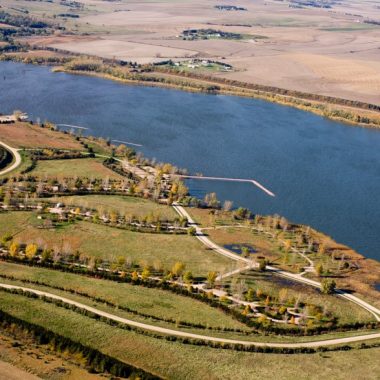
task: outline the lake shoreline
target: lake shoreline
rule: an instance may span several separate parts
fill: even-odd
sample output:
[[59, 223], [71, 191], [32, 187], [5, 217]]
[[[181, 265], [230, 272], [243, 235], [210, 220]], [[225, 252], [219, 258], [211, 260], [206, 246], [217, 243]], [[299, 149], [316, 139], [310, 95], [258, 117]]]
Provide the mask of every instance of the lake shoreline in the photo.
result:
[[[365, 257], [377, 259], [378, 246], [373, 230], [358, 212], [359, 198], [348, 208], [342, 206], [361, 193], [363, 197], [371, 197], [373, 205], [366, 211], [369, 221], [376, 223], [376, 216], [373, 212], [377, 201], [372, 191], [377, 185], [376, 167], [368, 167], [369, 171], [357, 170], [357, 165], [368, 165], [360, 157], [364, 148], [376, 163], [378, 156], [375, 143], [379, 137], [376, 129], [352, 128], [287, 107], [276, 107], [275, 103], [227, 96], [204, 97], [204, 93], [197, 91], [192, 95], [182, 91], [172, 91], [142, 86], [124, 86], [121, 80], [102, 80], [99, 75], [90, 75], [87, 80], [81, 71], [77, 77], [66, 73], [54, 75], [48, 67], [27, 67], [4, 62], [5, 86], [9, 91], [4, 103], [8, 111], [22, 107], [35, 120], [51, 120], [56, 123], [77, 124], [92, 127], [91, 134], [126, 141], [134, 141], [144, 145], [143, 151], [147, 156], [188, 168], [194, 173], [200, 172], [219, 177], [257, 178], [279, 195], [273, 200], [240, 185], [233, 188], [227, 183], [202, 184], [197, 183], [191, 192], [201, 198], [207, 193], [215, 191], [222, 200], [231, 200], [236, 204], [249, 208], [262, 215], [280, 214], [300, 224], [310, 225], [363, 253]], [[217, 152], [229, 150], [234, 161], [239, 158], [241, 168], [237, 171]], [[328, 198], [329, 209], [339, 210], [333, 220], [320, 211]], [[332, 197], [324, 183], [334, 183], [340, 198]], [[359, 228], [355, 234], [344, 222], [350, 217]], [[16, 89], [22, 86], [27, 95], [25, 104]], [[356, 147], [348, 156], [345, 147], [355, 141]], [[306, 164], [300, 166], [299, 155], [306, 154]], [[367, 180], [367, 190], [355, 185]], [[204, 153], [211, 160], [207, 164], [201, 158]], [[289, 173], [286, 177], [273, 175], [280, 172]], [[44, 86], [35, 86], [45, 77]], [[294, 191], [300, 191], [296, 199]], [[42, 103], [37, 99], [47, 99]], [[150, 131], [147, 136], [143, 131]], [[355, 182], [356, 176], [361, 181]]]
[[[196, 73], [192, 76], [162, 69], [158, 66], [153, 65], [148, 71], [137, 74], [129, 78], [121, 77], [104, 72], [100, 72], [85, 70], [74, 70], [50, 61], [45, 57], [29, 59], [28, 51], [25, 56], [6, 54], [0, 54], [0, 61], [8, 61], [45, 66], [51, 66], [53, 72], [62, 72], [70, 74], [92, 76], [115, 81], [129, 85], [165, 88], [188, 92], [241, 97], [261, 100], [306, 111], [334, 121], [341, 122], [353, 126], [376, 129], [380, 129], [380, 113], [371, 107], [380, 107], [369, 103], [357, 102], [363, 107], [344, 106], [338, 102], [356, 103], [345, 99], [331, 98], [332, 102], [318, 100], [318, 98], [330, 98], [326, 96], [315, 94], [306, 94], [306, 98], [297, 96], [298, 92], [278, 88], [270, 90], [249, 88], [250, 84], [243, 82], [235, 85], [228, 82], [223, 83], [219, 77], [207, 78], [197, 77]], [[58, 52], [68, 59], [83, 59], [83, 55], [72, 54], [55, 48], [53, 52]], [[95, 56], [91, 59], [101, 60], [102, 65], [116, 65], [116, 69], [124, 67], [119, 63], [108, 64], [109, 60]], [[294, 93], [285, 96], [284, 92]], [[109, 66], [105, 66], [104, 71], [108, 70]], [[261, 88], [266, 86], [257, 86]], [[251, 85], [253, 87], [258, 85]], [[366, 120], [366, 122], [359, 121]]]
[[150, 87], [156, 87], [188, 92], [193, 93], [197, 93], [209, 95], [219, 95], [232, 96], [253, 99], [257, 99], [284, 106], [298, 109], [303, 111], [312, 113], [319, 116], [324, 117], [330, 120], [344, 123], [351, 126], [374, 129], [380, 129], [380, 124], [368, 123], [370, 124], [354, 122], [342, 117], [332, 116], [326, 116], [322, 110], [316, 109], [306, 109], [303, 106], [288, 102], [274, 99], [265, 95], [253, 94], [239, 93], [229, 90], [224, 90], [222, 89], [217, 92], [213, 93], [203, 91], [195, 87], [182, 87], [178, 85], [168, 83], [156, 82], [150, 82], [139, 80], [122, 79], [108, 74], [76, 70], [68, 70], [62, 67], [53, 67], [52, 72], [59, 72], [74, 75], [81, 75], [105, 79], [115, 81], [126, 85]]

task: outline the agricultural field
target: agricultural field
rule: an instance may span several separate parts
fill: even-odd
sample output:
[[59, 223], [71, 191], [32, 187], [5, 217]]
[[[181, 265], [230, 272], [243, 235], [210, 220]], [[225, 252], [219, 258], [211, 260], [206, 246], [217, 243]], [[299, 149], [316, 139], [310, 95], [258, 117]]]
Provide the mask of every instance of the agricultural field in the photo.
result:
[[[376, 60], [376, 52], [378, 48], [379, 28], [373, 21], [379, 18], [379, 10], [373, 2], [361, 2], [349, 0], [342, 3], [330, 2], [329, 7], [297, 6], [291, 1], [240, 1], [236, 6], [247, 9], [241, 12], [216, 9], [216, 4], [185, 0], [177, 1], [160, 0], [147, 3], [137, 3], [126, 0], [121, 3], [87, 0], [71, 4], [67, 2], [36, 2], [5, 0], [1, 3], [5, 12], [15, 13], [14, 8], [28, 11], [32, 15], [70, 30], [72, 34], [40, 35], [22, 38], [29, 42], [75, 52], [144, 63], [160, 62], [170, 59], [181, 61], [194, 57], [204, 59], [222, 60], [236, 69], [230, 72], [217, 72], [213, 74], [236, 80], [362, 101], [379, 104], [378, 91], [380, 80], [380, 74]], [[186, 40], [179, 38], [184, 29], [205, 30], [210, 29], [233, 35], [241, 35], [245, 38], [235, 40], [218, 38]]]

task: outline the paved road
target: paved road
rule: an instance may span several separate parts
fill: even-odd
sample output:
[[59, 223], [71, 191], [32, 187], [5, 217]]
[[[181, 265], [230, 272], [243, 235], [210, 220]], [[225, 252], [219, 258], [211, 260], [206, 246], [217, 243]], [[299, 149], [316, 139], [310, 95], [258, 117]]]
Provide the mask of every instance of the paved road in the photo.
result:
[[89, 311], [95, 314], [124, 324], [142, 329], [169, 335], [177, 336], [185, 338], [197, 339], [228, 344], [239, 344], [247, 346], [272, 347], [275, 348], [297, 348], [304, 347], [313, 348], [317, 347], [351, 343], [365, 340], [380, 339], [380, 333], [364, 334], [364, 335], [333, 339], [324, 339], [316, 341], [293, 343], [276, 343], [266, 342], [244, 341], [234, 339], [220, 338], [181, 331], [174, 330], [139, 322], [111, 314], [61, 296], [46, 292], [24, 287], [0, 283], [0, 287], [7, 289], [17, 289], [33, 293], [39, 296], [44, 296], [52, 299], [59, 300], [67, 304], [75, 306], [83, 310]]
[[[228, 257], [236, 261], [240, 261], [250, 265], [251, 261], [248, 259], [244, 258], [225, 249], [212, 242], [208, 237], [203, 234], [202, 230], [191, 217], [184, 207], [177, 204], [172, 204], [178, 214], [188, 219], [189, 225], [192, 225], [196, 230], [196, 237], [205, 245], [221, 255]], [[338, 296], [346, 299], [356, 304], [371, 313], [377, 321], [380, 321], [380, 310], [357, 297], [341, 290], [337, 290], [336, 292]], [[302, 275], [290, 273], [274, 267], [267, 266], [267, 269], [281, 276], [315, 287], [320, 288], [321, 284], [319, 282], [300, 276]]]
[[251, 265], [252, 261], [246, 258], [238, 256], [230, 251], [219, 246], [213, 242], [204, 234], [202, 230], [183, 207], [177, 204], [173, 203], [173, 207], [178, 214], [183, 217], [187, 218], [188, 222], [188, 225], [194, 227], [196, 231], [196, 235], [197, 239], [201, 241], [204, 245], [220, 254], [229, 258], [233, 260], [245, 263], [247, 265]]
[[8, 167], [1, 171], [0, 170], [0, 175], [3, 175], [17, 168], [21, 163], [21, 157], [17, 149], [13, 148], [2, 142], [0, 142], [0, 146], [4, 147], [7, 150], [13, 154], [14, 160], [12, 164]]

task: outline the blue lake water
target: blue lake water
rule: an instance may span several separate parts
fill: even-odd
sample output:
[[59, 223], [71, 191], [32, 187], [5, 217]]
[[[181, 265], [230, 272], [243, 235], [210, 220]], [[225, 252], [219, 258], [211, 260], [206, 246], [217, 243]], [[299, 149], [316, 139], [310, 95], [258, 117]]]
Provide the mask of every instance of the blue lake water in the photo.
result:
[[273, 199], [251, 184], [201, 181], [192, 180], [188, 182], [193, 193], [202, 197], [206, 192], [215, 191], [220, 199], [234, 200], [234, 206], [246, 206], [256, 213], [267, 214], [278, 213], [295, 222], [308, 224], [330, 235], [338, 241], [351, 246], [364, 255], [380, 260], [380, 131], [346, 125], [295, 109], [263, 101], [236, 97], [195, 94], [166, 89], [130, 86], [103, 79], [49, 72], [49, 68], [0, 61], [0, 112], [6, 113], [20, 108], [32, 118], [89, 127], [89, 134], [140, 143], [144, 154], [205, 175], [241, 178], [255, 178], [277, 195]]

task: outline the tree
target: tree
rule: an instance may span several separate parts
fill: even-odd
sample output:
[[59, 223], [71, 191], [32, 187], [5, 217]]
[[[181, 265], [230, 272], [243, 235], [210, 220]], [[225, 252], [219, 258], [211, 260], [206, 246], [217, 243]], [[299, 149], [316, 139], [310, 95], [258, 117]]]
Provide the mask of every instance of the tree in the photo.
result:
[[234, 217], [237, 219], [246, 219], [250, 218], [251, 212], [246, 208], [239, 207], [234, 213]]
[[18, 243], [14, 242], [12, 242], [9, 249], [9, 252], [12, 257], [16, 257], [18, 255], [19, 249], [20, 248]]
[[213, 193], [206, 194], [204, 198], [204, 201], [208, 207], [213, 208], [220, 208], [220, 203], [217, 198], [216, 193], [213, 192]]
[[211, 271], [207, 273], [207, 284], [211, 287], [213, 287], [215, 283], [217, 276], [217, 272], [213, 271]]
[[119, 216], [118, 212], [113, 210], [113, 211], [110, 212], [110, 221], [112, 224], [116, 224], [118, 220]]
[[179, 181], [178, 184], [177, 192], [177, 196], [179, 200], [183, 199], [189, 192], [189, 190], [182, 181]]
[[192, 226], [189, 228], [188, 227], [187, 233], [188, 231], [188, 235], [193, 236], [197, 235], [196, 234], [196, 228]]
[[259, 323], [264, 325], [268, 324], [269, 320], [268, 319], [265, 315], [261, 315], [258, 319], [258, 321]]
[[37, 245], [35, 244], [29, 244], [26, 246], [25, 253], [26, 257], [30, 260], [31, 260], [36, 256], [38, 249]]
[[228, 200], [226, 200], [223, 205], [223, 211], [227, 212], [231, 210], [233, 206], [233, 202]]
[[250, 306], [248, 305], [246, 305], [242, 313], [242, 314], [246, 316], [252, 312], [252, 310]]
[[320, 278], [320, 275], [321, 277], [324, 271], [323, 265], [320, 263], [318, 263], [316, 267], [316, 272]]
[[41, 258], [43, 262], [45, 262], [51, 259], [51, 250], [47, 249], [44, 249], [42, 253], [42, 254]]
[[246, 299], [249, 303], [250, 302], [254, 301], [255, 297], [255, 291], [251, 288], [249, 288], [246, 295]]
[[127, 151], [127, 149], [125, 145], [124, 144], [120, 144], [116, 149], [116, 152], [115, 152], [117, 156], [125, 156], [125, 155]]
[[1, 239], [1, 243], [4, 244], [5, 244], [9, 241], [12, 240], [12, 235], [8, 233], [4, 235], [3, 235]]
[[318, 254], [322, 255], [325, 254], [326, 250], [326, 248], [324, 244], [320, 244], [318, 248]]
[[335, 280], [325, 279], [323, 279], [321, 285], [321, 289], [322, 293], [326, 294], [330, 294], [334, 293], [336, 287], [336, 283]]
[[126, 260], [124, 256], [119, 256], [117, 259], [117, 263], [118, 267], [123, 268], [126, 262]]
[[174, 276], [179, 277], [182, 275], [185, 269], [185, 264], [181, 262], [176, 262], [172, 268], [172, 272]]
[[283, 243], [285, 252], [289, 252], [292, 245], [291, 241], [289, 240], [285, 240]]
[[188, 271], [186, 272], [185, 273], [183, 277], [184, 282], [187, 284], [191, 284], [193, 281], [193, 277], [192, 272]]
[[265, 271], [266, 269], [266, 267], [267, 263], [265, 259], [261, 259], [260, 261], [259, 259], [259, 271]]
[[241, 252], [242, 256], [246, 258], [249, 257], [250, 253], [249, 248], [245, 246], [244, 245], [241, 249]]
[[149, 278], [150, 276], [150, 271], [148, 267], [145, 267], [142, 272], [141, 276], [143, 280], [145, 280]]

